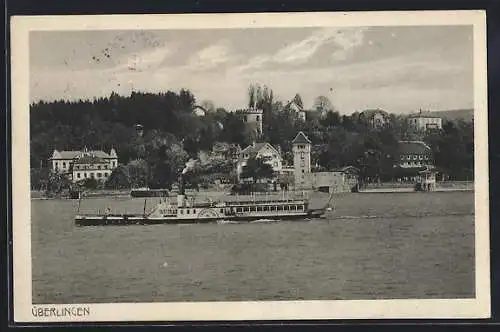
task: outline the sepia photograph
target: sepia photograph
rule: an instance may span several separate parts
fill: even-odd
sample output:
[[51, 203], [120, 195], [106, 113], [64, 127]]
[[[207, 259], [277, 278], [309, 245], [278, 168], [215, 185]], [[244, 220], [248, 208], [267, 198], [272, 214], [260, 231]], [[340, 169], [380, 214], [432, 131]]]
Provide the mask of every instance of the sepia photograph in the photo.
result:
[[439, 12], [318, 13], [15, 17], [12, 22], [13, 223], [14, 314], [16, 321], [37, 322], [82, 321], [330, 319], [341, 318], [485, 318], [490, 316], [486, 55], [486, 18], [482, 11]]

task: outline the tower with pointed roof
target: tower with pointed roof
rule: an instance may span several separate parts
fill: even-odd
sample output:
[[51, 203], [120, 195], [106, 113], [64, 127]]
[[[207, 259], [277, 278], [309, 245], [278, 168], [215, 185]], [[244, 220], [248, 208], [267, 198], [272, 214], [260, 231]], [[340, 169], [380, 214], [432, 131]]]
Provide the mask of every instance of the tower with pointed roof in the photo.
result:
[[309, 186], [311, 170], [311, 142], [307, 136], [301, 131], [297, 135], [292, 141], [292, 145], [294, 172], [294, 177], [295, 185], [296, 189], [303, 189]]

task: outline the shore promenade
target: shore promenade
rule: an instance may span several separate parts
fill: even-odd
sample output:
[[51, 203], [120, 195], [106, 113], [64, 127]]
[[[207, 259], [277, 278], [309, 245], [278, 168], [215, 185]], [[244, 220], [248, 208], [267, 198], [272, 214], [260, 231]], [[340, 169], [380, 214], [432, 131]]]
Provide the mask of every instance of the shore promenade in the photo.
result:
[[[366, 188], [360, 189], [359, 193], [399, 193], [416, 192], [414, 189], [413, 184], [401, 184], [387, 183], [383, 183], [379, 185], [370, 185]], [[446, 182], [437, 182], [435, 188], [432, 192], [444, 192], [467, 191], [474, 191], [474, 182], [470, 181], [448, 181]]]

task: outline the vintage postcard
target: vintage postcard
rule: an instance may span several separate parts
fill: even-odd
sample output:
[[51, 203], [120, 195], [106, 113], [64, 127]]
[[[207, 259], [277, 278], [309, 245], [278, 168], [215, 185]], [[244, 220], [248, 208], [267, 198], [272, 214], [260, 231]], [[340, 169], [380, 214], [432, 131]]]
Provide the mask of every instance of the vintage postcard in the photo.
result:
[[12, 79], [13, 310], [15, 322], [73, 322], [356, 319], [391, 318], [485, 318], [490, 316], [486, 35], [486, 17], [483, 11], [415, 11], [403, 12], [138, 15], [13, 17], [11, 21]]

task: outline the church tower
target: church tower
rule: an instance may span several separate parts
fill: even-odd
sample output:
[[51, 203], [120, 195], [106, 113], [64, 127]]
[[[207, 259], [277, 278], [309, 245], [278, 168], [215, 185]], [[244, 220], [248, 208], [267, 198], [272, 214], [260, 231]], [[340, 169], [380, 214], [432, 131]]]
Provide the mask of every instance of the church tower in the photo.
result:
[[309, 187], [311, 183], [311, 142], [305, 134], [301, 130], [297, 135], [292, 142], [292, 147], [294, 162], [294, 173], [295, 189], [305, 189]]

